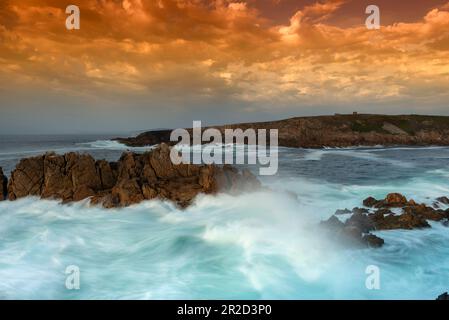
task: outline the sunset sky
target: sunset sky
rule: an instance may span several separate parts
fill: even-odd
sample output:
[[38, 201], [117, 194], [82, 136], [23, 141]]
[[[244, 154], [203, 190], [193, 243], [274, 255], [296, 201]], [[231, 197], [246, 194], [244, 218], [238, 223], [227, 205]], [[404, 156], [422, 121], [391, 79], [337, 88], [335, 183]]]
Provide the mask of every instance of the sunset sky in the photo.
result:
[[[393, 1], [389, 0], [330, 0], [324, 1], [276, 0], [102, 0], [0, 0], [0, 133], [50, 133], [105, 132], [191, 126], [193, 120], [201, 120], [206, 124], [278, 119], [292, 116], [330, 114], [340, 112], [449, 114], [449, 2], [434, 0]], [[365, 7], [371, 3], [379, 6], [381, 13], [381, 30], [368, 30], [365, 26]], [[65, 7], [71, 4], [78, 5], [81, 11], [81, 29], [68, 31], [65, 27]]]

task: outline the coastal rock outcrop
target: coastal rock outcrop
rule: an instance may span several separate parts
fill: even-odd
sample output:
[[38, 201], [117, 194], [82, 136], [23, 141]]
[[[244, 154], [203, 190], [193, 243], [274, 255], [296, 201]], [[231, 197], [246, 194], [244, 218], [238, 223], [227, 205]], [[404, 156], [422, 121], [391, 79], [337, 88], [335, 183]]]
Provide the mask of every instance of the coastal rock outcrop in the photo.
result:
[[260, 187], [260, 182], [250, 172], [245, 170], [241, 172], [231, 166], [196, 165], [186, 164], [174, 165], [170, 159], [170, 146], [162, 144], [155, 149], [147, 153], [139, 154], [125, 152], [117, 162], [108, 162], [104, 160], [96, 160], [88, 154], [69, 153], [62, 155], [51, 153], [36, 157], [22, 159], [11, 174], [10, 180], [8, 184], [8, 199], [13, 200], [27, 196], [39, 196], [43, 198], [59, 199], [64, 202], [77, 201], [89, 198], [92, 204], [101, 204], [106, 208], [132, 205], [147, 199], [159, 198], [173, 201], [182, 207], [187, 207], [199, 193], [213, 194], [219, 191], [232, 192], [245, 188], [255, 188]]
[[365, 247], [380, 247], [384, 244], [384, 240], [380, 238], [375, 235], [371, 234], [365, 229], [361, 228], [357, 225], [349, 221], [343, 222], [334, 215], [325, 221], [322, 221], [320, 225], [321, 225], [330, 237], [337, 239], [341, 243], [347, 246], [356, 247], [364, 246]]
[[[267, 130], [274, 129], [278, 130], [278, 140], [279, 146], [288, 147], [316, 148], [329, 147], [373, 146], [380, 145], [389, 146], [406, 145], [411, 146], [434, 145], [449, 146], [449, 117], [443, 116], [408, 115], [392, 115], [356, 114], [338, 114], [331, 116], [297, 117], [278, 121], [232, 124], [212, 127], [217, 129], [223, 134], [226, 129], [263, 129]], [[177, 143], [169, 141], [171, 130], [146, 131], [135, 137], [125, 138], [117, 138], [116, 140], [129, 146], [141, 146], [152, 145], [164, 142], [171, 144]], [[187, 129], [190, 133], [192, 129]]]
[[0, 201], [5, 200], [7, 196], [7, 178], [4, 174], [2, 169], [0, 166]]
[[[372, 247], [381, 247], [385, 241], [369, 232], [373, 231], [400, 229], [404, 229], [408, 230], [420, 228], [427, 228], [431, 227], [427, 220], [435, 221], [439, 221], [445, 224], [449, 218], [449, 209], [445, 210], [433, 208], [424, 204], [419, 204], [411, 199], [409, 200], [401, 194], [397, 193], [390, 193], [383, 199], [378, 200], [372, 197], [366, 198], [363, 203], [366, 208], [355, 208], [351, 211], [346, 209], [337, 211], [331, 218], [321, 223], [329, 230], [333, 230], [332, 235], [344, 240], [351, 239], [353, 242], [366, 244]], [[336, 215], [352, 214], [345, 222], [340, 221]], [[442, 203], [446, 202], [445, 197], [441, 197], [436, 200]]]

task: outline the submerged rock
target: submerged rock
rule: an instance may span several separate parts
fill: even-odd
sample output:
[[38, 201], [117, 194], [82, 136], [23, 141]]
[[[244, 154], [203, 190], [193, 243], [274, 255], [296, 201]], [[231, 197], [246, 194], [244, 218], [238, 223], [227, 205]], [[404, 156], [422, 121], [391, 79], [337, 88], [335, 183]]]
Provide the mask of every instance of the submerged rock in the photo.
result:
[[8, 198], [12, 200], [28, 196], [39, 196], [43, 198], [59, 199], [64, 202], [77, 201], [91, 197], [91, 204], [101, 204], [106, 208], [126, 206], [141, 202], [146, 199], [160, 198], [173, 201], [182, 207], [188, 206], [199, 193], [212, 194], [221, 191], [235, 192], [245, 188], [256, 188], [261, 186], [257, 178], [248, 171], [240, 172], [231, 166], [195, 165], [186, 164], [174, 165], [170, 159], [170, 147], [162, 143], [160, 146], [149, 152], [142, 154], [127, 152], [123, 154], [118, 162], [108, 162], [104, 160], [96, 160], [88, 154], [69, 153], [64, 155], [58, 155], [50, 153], [37, 157], [22, 159], [12, 173], [8, 186]]
[[369, 247], [376, 248], [382, 247], [384, 244], [384, 240], [381, 238], [375, 235], [371, 234], [368, 234], [363, 236], [362, 241], [364, 241]]
[[329, 236], [336, 239], [345, 246], [358, 247], [380, 247], [384, 244], [384, 240], [368, 232], [372, 228], [368, 228], [361, 214], [354, 214], [355, 218], [351, 220], [351, 218], [344, 223], [338, 219], [335, 215], [331, 216], [328, 220], [322, 221], [320, 225], [328, 232]]
[[7, 196], [7, 178], [3, 173], [3, 171], [1, 167], [0, 168], [0, 201], [5, 200]]

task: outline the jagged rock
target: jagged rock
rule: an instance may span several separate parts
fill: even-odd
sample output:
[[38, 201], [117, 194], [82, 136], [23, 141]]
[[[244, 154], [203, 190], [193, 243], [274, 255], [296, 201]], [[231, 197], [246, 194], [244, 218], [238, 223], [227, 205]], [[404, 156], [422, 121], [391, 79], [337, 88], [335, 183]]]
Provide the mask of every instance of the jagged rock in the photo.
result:
[[449, 217], [445, 211], [441, 210], [436, 210], [423, 204], [418, 205], [405, 207], [404, 207], [402, 212], [406, 213], [421, 217], [427, 220], [440, 221], [447, 217]]
[[369, 197], [363, 200], [363, 205], [366, 207], [371, 207], [369, 208], [376, 206], [379, 202], [379, 201], [372, 197]]
[[26, 158], [21, 160], [16, 167], [16, 169], [12, 173], [8, 185], [8, 197], [10, 200], [14, 200], [18, 198], [29, 196], [40, 196], [42, 192], [42, 187], [44, 180], [44, 156], [37, 156], [39, 157]]
[[45, 154], [43, 164], [44, 172], [44, 176], [41, 194], [42, 198], [52, 198], [52, 197], [64, 200], [68, 200], [73, 198], [73, 183], [71, 177], [67, 172], [66, 159], [62, 156], [54, 154]]
[[8, 182], [7, 178], [4, 174], [2, 169], [0, 166], [0, 201], [2, 201], [6, 199], [7, 197], [7, 182]]
[[401, 194], [397, 193], [391, 193], [387, 195], [384, 201], [384, 205], [390, 207], [401, 207], [407, 204], [407, 200], [406, 197]]
[[415, 215], [411, 213], [406, 213], [399, 215], [387, 215], [382, 218], [378, 219], [374, 221], [375, 229], [378, 230], [406, 229], [410, 230], [417, 228], [426, 228], [430, 227], [427, 221], [422, 217]]
[[187, 207], [199, 193], [215, 193], [219, 191], [235, 192], [247, 187], [256, 188], [260, 187], [260, 183], [255, 176], [248, 171], [241, 172], [230, 166], [219, 167], [211, 165], [192, 165], [186, 164], [174, 165], [170, 159], [170, 149], [167, 145], [163, 144], [152, 151], [142, 154], [124, 153], [117, 163], [103, 160], [96, 161], [89, 155], [85, 154], [69, 153], [65, 155], [57, 155], [53, 153], [48, 153], [43, 156], [25, 159], [21, 160], [12, 174], [8, 187], [10, 200], [32, 195], [48, 198], [60, 199], [65, 202], [91, 198], [91, 204], [101, 204], [106, 208], [132, 205], [147, 199], [161, 198], [173, 201], [182, 207]]
[[355, 214], [364, 214], [369, 212], [369, 210], [365, 208], [360, 208], [356, 207], [354, 208], [353, 208], [351, 212]]
[[320, 224], [328, 229], [335, 230], [339, 230], [343, 228], [344, 227], [344, 223], [339, 220], [335, 215], [334, 215], [329, 218], [329, 219], [325, 221], [321, 221]]
[[99, 175], [102, 187], [102, 189], [111, 189], [116, 184], [117, 178], [117, 164], [115, 163], [110, 163], [104, 160], [100, 160], [96, 162], [96, 164], [97, 170]]
[[356, 223], [356, 219], [361, 219], [365, 220], [365, 218], [360, 218], [364, 215], [359, 213], [356, 218], [352, 221], [348, 220], [344, 223], [339, 220], [335, 215], [331, 216], [328, 220], [320, 222], [320, 225], [326, 229], [329, 234], [339, 240], [343, 244], [347, 246], [360, 246], [379, 247], [383, 245], [384, 241], [380, 238], [371, 234], [367, 233], [372, 227], [366, 228], [365, 221]]
[[373, 221], [371, 220], [369, 216], [363, 213], [357, 212], [358, 213], [354, 213], [345, 223], [345, 226], [352, 226], [357, 228], [362, 231], [360, 232], [367, 233], [375, 229], [375, 225]]
[[341, 215], [348, 214], [352, 213], [352, 211], [346, 208], [344, 209], [337, 209], [334, 214], [335, 215]]

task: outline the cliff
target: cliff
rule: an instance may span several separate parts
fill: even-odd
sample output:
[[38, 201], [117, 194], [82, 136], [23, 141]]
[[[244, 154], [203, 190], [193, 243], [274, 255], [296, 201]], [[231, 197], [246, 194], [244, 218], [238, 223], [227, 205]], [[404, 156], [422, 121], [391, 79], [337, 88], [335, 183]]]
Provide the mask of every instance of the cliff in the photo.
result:
[[[226, 128], [232, 129], [239, 128], [244, 130], [249, 128], [260, 129], [279, 129], [279, 146], [312, 148], [333, 147], [368, 146], [383, 145], [387, 146], [400, 145], [420, 146], [429, 145], [439, 145], [444, 146], [449, 145], [449, 117], [443, 116], [403, 115], [387, 115], [354, 114], [350, 115], [319, 116], [313, 117], [299, 117], [276, 121], [252, 123], [247, 123], [219, 126], [213, 126], [223, 133]], [[164, 142], [172, 144], [169, 140], [170, 130], [146, 132], [131, 138], [117, 138], [116, 140], [129, 146], [145, 146]]]

